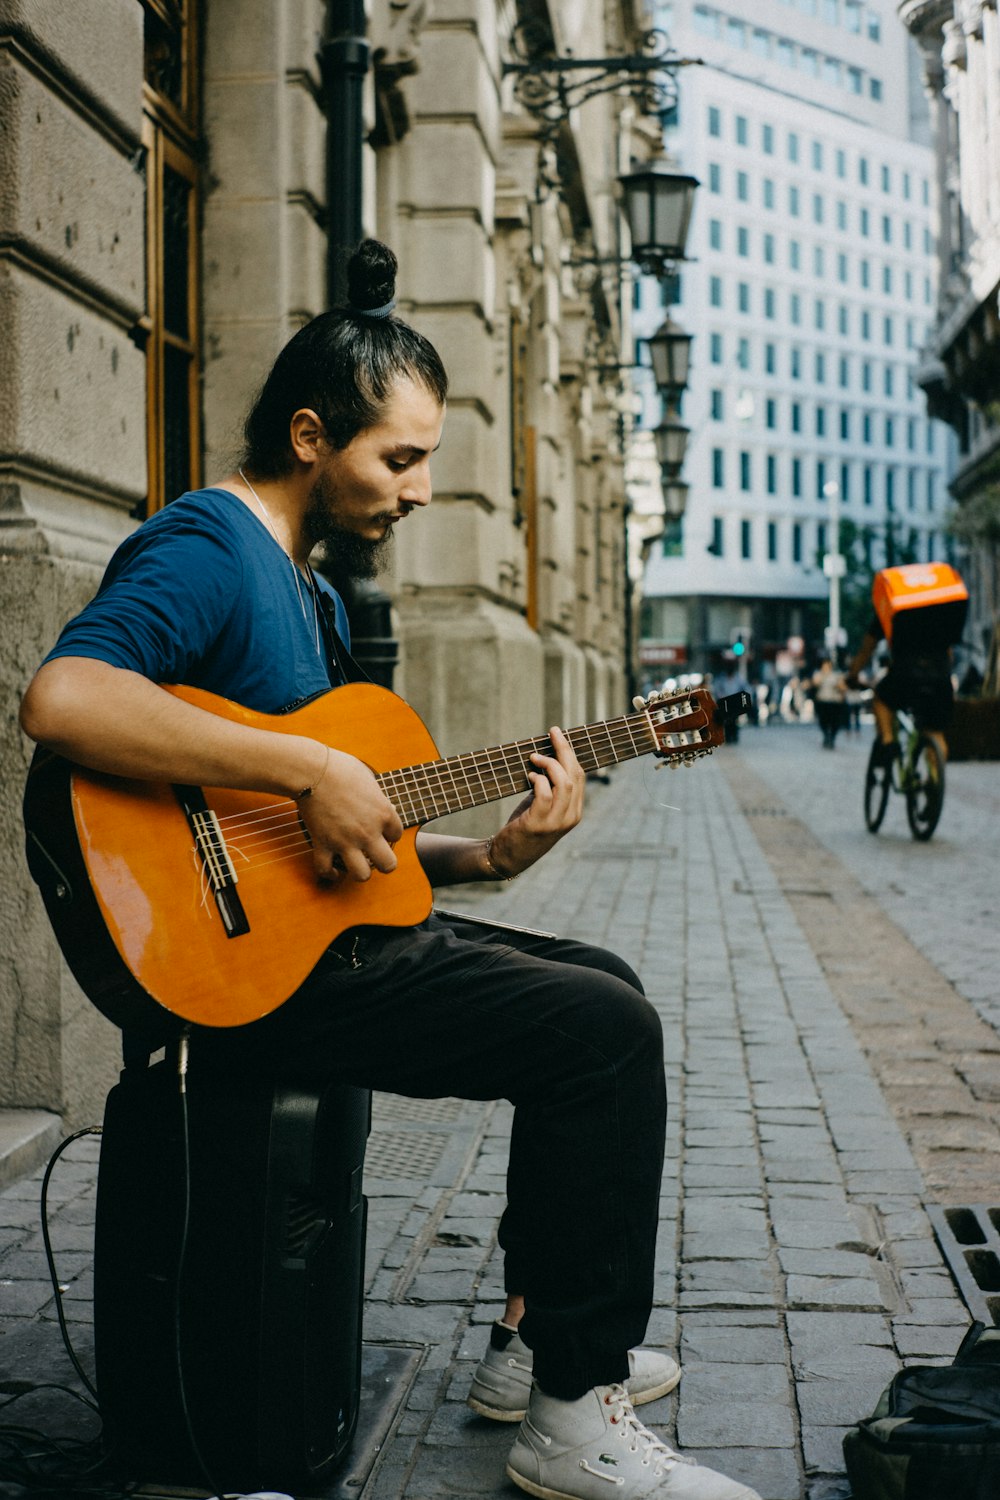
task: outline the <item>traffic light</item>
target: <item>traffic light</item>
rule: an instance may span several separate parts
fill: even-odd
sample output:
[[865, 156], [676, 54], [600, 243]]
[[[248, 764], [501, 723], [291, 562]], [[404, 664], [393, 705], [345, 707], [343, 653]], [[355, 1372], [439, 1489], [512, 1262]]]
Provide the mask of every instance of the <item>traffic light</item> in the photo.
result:
[[731, 633], [731, 647], [734, 657], [741, 658], [746, 654], [749, 645], [750, 631], [745, 628], [736, 628]]

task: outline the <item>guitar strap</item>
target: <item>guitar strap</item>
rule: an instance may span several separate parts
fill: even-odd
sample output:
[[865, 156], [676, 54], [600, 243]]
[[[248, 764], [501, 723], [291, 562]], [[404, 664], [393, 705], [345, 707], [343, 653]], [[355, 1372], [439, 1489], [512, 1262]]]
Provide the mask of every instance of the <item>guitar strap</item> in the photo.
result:
[[351, 654], [337, 630], [335, 621], [336, 611], [334, 601], [323, 589], [317, 589], [317, 598], [320, 606], [319, 615], [323, 636], [331, 664], [345, 682], [372, 682], [371, 678]]

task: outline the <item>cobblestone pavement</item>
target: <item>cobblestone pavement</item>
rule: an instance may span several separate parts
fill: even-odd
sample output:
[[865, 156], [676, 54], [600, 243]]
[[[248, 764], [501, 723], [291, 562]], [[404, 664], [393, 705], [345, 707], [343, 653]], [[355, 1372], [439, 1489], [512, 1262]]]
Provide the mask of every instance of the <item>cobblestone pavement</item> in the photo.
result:
[[[677, 1393], [643, 1410], [647, 1420], [686, 1451], [754, 1485], [767, 1500], [838, 1500], [846, 1494], [840, 1441], [903, 1361], [950, 1359], [969, 1320], [928, 1225], [927, 1202], [991, 1203], [1000, 1089], [997, 994], [990, 986], [1000, 956], [992, 850], [1000, 780], [995, 765], [952, 766], [940, 834], [926, 847], [911, 842], [899, 802], [876, 839], [864, 832], [860, 802], [866, 744], [846, 736], [832, 755], [820, 751], [815, 730], [781, 726], [744, 732], [740, 744], [687, 772], [656, 772], [648, 761], [616, 769], [609, 786], [594, 785], [586, 822], [535, 870], [506, 887], [448, 892], [442, 904], [609, 944], [636, 966], [663, 1018], [671, 1116], [662, 1197], [656, 1302], [647, 1342], [678, 1352], [685, 1372]], [[370, 1202], [365, 1339], [415, 1346], [423, 1357], [363, 1500], [408, 1500], [515, 1495], [502, 1471], [512, 1432], [473, 1416], [463, 1404], [469, 1378], [503, 1298], [495, 1231], [503, 1201], [509, 1107], [452, 1101], [413, 1102], [377, 1096], [365, 1183]], [[4, 1377], [67, 1379], [39, 1242], [36, 1174], [0, 1192], [0, 1370]], [[89, 1349], [91, 1237], [97, 1141], [74, 1145], [53, 1173], [53, 1233], [66, 1307], [85, 1359]]]

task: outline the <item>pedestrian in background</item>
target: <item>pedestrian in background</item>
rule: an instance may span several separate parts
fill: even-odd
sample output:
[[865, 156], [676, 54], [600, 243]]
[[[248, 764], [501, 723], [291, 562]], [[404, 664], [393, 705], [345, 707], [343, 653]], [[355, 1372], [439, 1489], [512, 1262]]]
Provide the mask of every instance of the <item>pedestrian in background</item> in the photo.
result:
[[822, 733], [822, 748], [835, 749], [836, 735], [844, 723], [846, 715], [846, 686], [843, 673], [837, 668], [829, 657], [822, 659], [812, 679], [816, 714]]
[[[712, 694], [719, 700], [732, 694], [749, 691], [748, 681], [735, 658], [724, 659], [723, 668], [715, 680]], [[740, 725], [746, 717], [742, 715], [738, 718], [730, 718], [725, 721], [725, 742], [734, 744], [738, 742]]]

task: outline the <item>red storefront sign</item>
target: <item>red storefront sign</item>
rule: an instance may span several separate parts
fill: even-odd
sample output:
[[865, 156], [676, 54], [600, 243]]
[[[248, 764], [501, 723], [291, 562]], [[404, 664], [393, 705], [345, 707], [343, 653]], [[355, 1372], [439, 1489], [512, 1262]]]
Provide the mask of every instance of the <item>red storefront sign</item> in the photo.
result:
[[686, 665], [688, 658], [688, 649], [686, 645], [679, 645], [675, 646], [650, 643], [642, 643], [639, 648], [639, 659], [641, 664], [647, 666], [659, 666], [668, 667]]

